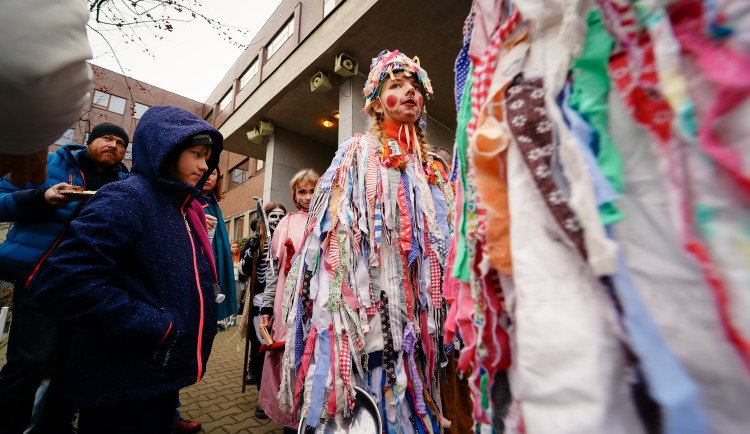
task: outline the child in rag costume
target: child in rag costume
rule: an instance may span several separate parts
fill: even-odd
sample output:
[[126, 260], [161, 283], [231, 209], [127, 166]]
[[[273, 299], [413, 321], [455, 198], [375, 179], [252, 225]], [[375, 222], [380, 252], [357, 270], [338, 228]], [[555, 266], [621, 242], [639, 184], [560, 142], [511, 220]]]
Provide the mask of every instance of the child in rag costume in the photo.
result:
[[355, 402], [355, 385], [371, 394], [378, 403], [386, 432], [439, 432], [442, 421], [439, 400], [439, 367], [447, 361], [443, 344], [442, 325], [445, 313], [441, 289], [449, 232], [449, 218], [446, 205], [453, 197], [444, 172], [429, 156], [424, 134], [424, 98], [432, 93], [430, 80], [418, 61], [396, 51], [383, 51], [372, 63], [364, 91], [366, 101], [365, 110], [370, 116], [369, 132], [349, 138], [340, 145], [331, 166], [317, 184], [309, 216], [306, 237], [293, 262], [284, 289], [281, 319], [288, 322], [279, 401], [281, 408], [314, 427], [335, 418], [335, 424], [350, 416]]

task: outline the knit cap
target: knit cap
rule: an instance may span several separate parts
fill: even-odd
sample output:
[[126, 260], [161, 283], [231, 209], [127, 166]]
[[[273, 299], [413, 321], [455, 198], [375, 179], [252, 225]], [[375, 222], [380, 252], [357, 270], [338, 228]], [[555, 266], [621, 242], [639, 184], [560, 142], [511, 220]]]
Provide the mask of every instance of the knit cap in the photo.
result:
[[121, 127], [117, 125], [110, 123], [105, 122], [94, 127], [88, 138], [87, 145], [89, 145], [98, 138], [108, 135], [112, 135], [120, 138], [124, 140], [126, 147], [129, 142], [129, 137], [126, 131]]

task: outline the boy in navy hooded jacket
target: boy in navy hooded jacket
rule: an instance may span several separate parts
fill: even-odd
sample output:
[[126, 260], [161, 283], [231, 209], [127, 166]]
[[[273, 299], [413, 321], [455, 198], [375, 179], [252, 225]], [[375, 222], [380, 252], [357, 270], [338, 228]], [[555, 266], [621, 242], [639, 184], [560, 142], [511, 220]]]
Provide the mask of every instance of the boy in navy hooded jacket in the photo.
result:
[[132, 177], [124, 181], [106, 185], [93, 196], [70, 227], [68, 236], [51, 254], [33, 287], [40, 304], [54, 314], [75, 324], [76, 328], [70, 356], [67, 396], [80, 407], [79, 432], [163, 432], [170, 433], [179, 389], [195, 383], [203, 376], [216, 332], [216, 273], [206, 228], [205, 216], [199, 201], [202, 185], [217, 165], [223, 146], [221, 133], [197, 116], [177, 107], [157, 106], [149, 109], [142, 117], [134, 133]]

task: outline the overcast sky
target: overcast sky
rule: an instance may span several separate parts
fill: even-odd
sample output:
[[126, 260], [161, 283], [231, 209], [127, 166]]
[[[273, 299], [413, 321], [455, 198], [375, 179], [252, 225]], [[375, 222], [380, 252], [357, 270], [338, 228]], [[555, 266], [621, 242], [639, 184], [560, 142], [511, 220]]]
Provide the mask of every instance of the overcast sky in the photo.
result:
[[[120, 63], [125, 74], [138, 80], [201, 102], [205, 101], [240, 55], [244, 49], [227, 41], [224, 36], [201, 19], [197, 19], [190, 22], [173, 21], [174, 30], [170, 32], [157, 30], [147, 27], [137, 28], [138, 35], [144, 40], [143, 44], [126, 43], [125, 33], [117, 30], [110, 30], [105, 33], [107, 41], [89, 29], [89, 38], [94, 53], [93, 64], [121, 73]], [[239, 39], [242, 44], [248, 44], [279, 5], [282, 0], [206, 0], [202, 9], [205, 15], [222, 22], [234, 39]], [[145, 53], [144, 44], [148, 47], [152, 54]], [[247, 34], [242, 34], [233, 28], [245, 30]], [[112, 46], [118, 59], [113, 54], [107, 42]]]

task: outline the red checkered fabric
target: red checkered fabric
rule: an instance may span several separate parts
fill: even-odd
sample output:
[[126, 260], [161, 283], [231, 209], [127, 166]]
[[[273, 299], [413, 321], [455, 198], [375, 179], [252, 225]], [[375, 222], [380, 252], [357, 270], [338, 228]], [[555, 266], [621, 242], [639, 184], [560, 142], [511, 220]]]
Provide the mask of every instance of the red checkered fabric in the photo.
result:
[[[368, 317], [373, 316], [377, 312], [377, 308], [376, 303], [373, 302], [371, 306], [367, 308], [366, 309], [366, 313]], [[375, 300], [374, 295], [372, 284], [370, 281], [369, 287], [370, 295], [370, 299], [374, 301]]]
[[471, 59], [474, 63], [474, 68], [472, 76], [471, 101], [471, 105], [472, 117], [467, 126], [467, 137], [471, 139], [476, 129], [480, 111], [486, 100], [496, 65], [500, 45], [512, 34], [520, 21], [520, 14], [518, 10], [515, 10], [502, 26], [498, 26], [493, 33], [488, 46], [484, 54], [478, 59]]
[[435, 253], [430, 250], [429, 257], [430, 274], [431, 278], [430, 292], [433, 306], [436, 308], [441, 308], [442, 295], [441, 286], [440, 284], [442, 276], [440, 264]]
[[349, 342], [346, 331], [343, 331], [341, 340], [340, 361], [340, 372], [344, 384], [346, 403], [347, 407], [352, 410], [354, 406], [353, 396], [351, 394], [351, 371], [352, 367], [349, 349]]

